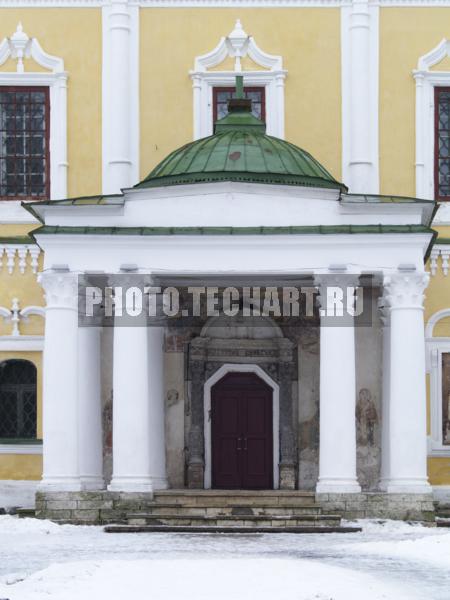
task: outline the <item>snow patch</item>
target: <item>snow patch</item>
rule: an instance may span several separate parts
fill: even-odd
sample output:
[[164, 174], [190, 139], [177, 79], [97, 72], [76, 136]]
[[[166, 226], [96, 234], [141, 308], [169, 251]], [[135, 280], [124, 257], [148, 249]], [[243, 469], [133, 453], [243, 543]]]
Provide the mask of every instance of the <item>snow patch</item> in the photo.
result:
[[382, 583], [371, 575], [307, 560], [285, 559], [253, 559], [197, 560], [181, 559], [177, 560], [98, 561], [56, 564], [29, 577], [24, 581], [8, 586], [0, 586], [0, 594], [13, 600], [80, 600], [121, 600], [128, 598], [135, 600], [215, 600], [274, 600], [345, 600], [361, 600], [362, 594], [365, 600], [415, 600], [420, 598], [413, 589], [396, 583]]

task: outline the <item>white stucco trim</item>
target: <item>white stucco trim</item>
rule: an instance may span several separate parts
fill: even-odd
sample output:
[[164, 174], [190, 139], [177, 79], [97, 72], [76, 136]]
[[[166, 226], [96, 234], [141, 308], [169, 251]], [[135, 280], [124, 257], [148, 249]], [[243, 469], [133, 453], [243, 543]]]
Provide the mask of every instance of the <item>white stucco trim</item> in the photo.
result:
[[[244, 86], [260, 86], [265, 88], [266, 120], [267, 133], [280, 138], [284, 138], [284, 84], [287, 71], [283, 69], [283, 61], [281, 56], [268, 54], [259, 48], [252, 36], [247, 35], [238, 20], [233, 31], [226, 37], [222, 37], [217, 46], [211, 51], [195, 58], [194, 69], [190, 71], [193, 88], [193, 130], [194, 140], [213, 134], [213, 88], [219, 86], [234, 86], [236, 75], [240, 74], [244, 76]], [[223, 62], [228, 56], [235, 59], [234, 71], [208, 71]], [[252, 61], [265, 70], [256, 70], [242, 71], [240, 59], [247, 55]]]
[[23, 335], [19, 336], [0, 336], [0, 352], [11, 352], [34, 351], [42, 352], [44, 348], [44, 336], [32, 336]]
[[[213, 7], [293, 7], [324, 8], [335, 8], [348, 5], [349, 0], [138, 0], [135, 5], [145, 8], [160, 7], [200, 7], [204, 8]], [[99, 8], [105, 5], [103, 0], [0, 0], [0, 8], [32, 8], [36, 7], [65, 8]], [[380, 7], [446, 7], [450, 6], [450, 0], [377, 0]]]
[[0, 455], [41, 455], [43, 446], [41, 441], [41, 443], [31, 444], [18, 444], [12, 443], [10, 444], [0, 443]]
[[0, 508], [20, 507], [25, 508], [34, 508], [35, 504], [35, 495], [39, 481], [27, 480], [0, 480]]
[[[417, 68], [413, 71], [416, 87], [416, 113], [415, 117], [416, 139], [416, 156], [415, 160], [416, 178], [416, 196], [420, 198], [427, 198], [431, 199], [435, 198], [434, 181], [434, 127], [435, 109], [434, 88], [450, 86], [450, 71], [431, 71], [430, 69], [441, 62], [445, 58], [450, 56], [450, 41], [444, 38], [439, 44], [427, 53], [419, 58]], [[435, 224], [450, 224], [450, 202], [441, 204], [433, 222]]]
[[228, 363], [221, 366], [204, 384], [204, 428], [205, 460], [204, 489], [211, 489], [212, 473], [211, 420], [210, 422], [211, 406], [211, 390], [212, 386], [229, 373], [235, 372], [246, 373], [254, 373], [273, 389], [273, 394], [272, 404], [273, 408], [273, 474], [274, 490], [279, 488], [279, 385], [267, 375], [261, 367], [253, 364], [234, 364]]
[[8, 224], [12, 223], [17, 224], [38, 224], [39, 221], [23, 208], [20, 201], [10, 200], [3, 201], [0, 201], [0, 224]]
[[351, 3], [343, 2], [341, 10], [341, 73], [342, 107], [342, 180], [349, 188], [350, 192], [379, 193], [379, 128], [378, 124], [379, 102], [379, 3], [371, 3], [367, 0]]
[[448, 485], [434, 485], [432, 487], [434, 500], [446, 504], [450, 502], [450, 486]]
[[435, 325], [442, 319], [450, 317], [450, 308], [438, 311], [431, 316], [425, 327], [426, 347], [427, 371], [430, 376], [430, 434], [428, 437], [428, 455], [433, 456], [450, 457], [450, 445], [443, 445], [442, 432], [442, 354], [450, 352], [450, 338], [440, 337], [433, 337]]
[[[11, 37], [5, 38], [0, 42], [0, 67], [10, 58], [17, 59], [17, 72], [0, 72], [0, 86], [42, 86], [49, 87], [50, 103], [50, 199], [59, 199], [67, 197], [67, 172], [68, 168], [67, 155], [67, 84], [68, 74], [64, 71], [64, 59], [47, 54], [42, 48], [36, 38], [30, 38], [21, 30], [20, 23], [16, 32]], [[50, 72], [28, 72], [24, 70], [26, 63], [26, 58], [31, 58], [40, 66], [48, 70]], [[17, 56], [19, 42], [14, 40], [17, 35], [21, 36], [22, 53], [25, 64], [23, 66], [23, 60]]]

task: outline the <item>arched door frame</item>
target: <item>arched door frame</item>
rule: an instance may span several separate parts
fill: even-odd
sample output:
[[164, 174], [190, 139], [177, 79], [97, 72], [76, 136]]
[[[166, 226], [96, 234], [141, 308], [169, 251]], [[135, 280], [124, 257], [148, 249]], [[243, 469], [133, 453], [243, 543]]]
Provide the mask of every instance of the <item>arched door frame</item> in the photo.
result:
[[212, 479], [212, 449], [211, 426], [211, 390], [214, 385], [229, 373], [253, 373], [257, 376], [272, 388], [273, 430], [273, 484], [274, 489], [279, 489], [279, 386], [262, 368], [257, 365], [251, 364], [224, 364], [204, 383], [204, 442], [205, 446], [204, 451], [205, 461], [204, 484], [204, 489], [211, 489]]

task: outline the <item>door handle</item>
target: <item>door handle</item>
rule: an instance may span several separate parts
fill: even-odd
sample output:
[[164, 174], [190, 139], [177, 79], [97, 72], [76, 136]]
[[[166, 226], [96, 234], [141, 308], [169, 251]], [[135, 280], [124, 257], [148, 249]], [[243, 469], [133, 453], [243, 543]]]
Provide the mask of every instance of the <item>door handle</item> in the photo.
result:
[[244, 438], [244, 446], [243, 450], [246, 451], [248, 450], [247, 441], [248, 441], [247, 438]]
[[237, 451], [241, 451], [242, 450], [241, 443], [241, 438], [237, 438]]

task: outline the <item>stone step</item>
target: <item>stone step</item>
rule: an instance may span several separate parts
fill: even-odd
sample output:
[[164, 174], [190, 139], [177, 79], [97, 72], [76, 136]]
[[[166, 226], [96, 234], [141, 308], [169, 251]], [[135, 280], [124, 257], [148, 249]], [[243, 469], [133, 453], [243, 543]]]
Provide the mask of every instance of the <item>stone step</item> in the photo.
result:
[[244, 490], [166, 490], [154, 492], [154, 502], [164, 504], [171, 504], [187, 506], [207, 506], [211, 507], [240, 506], [270, 507], [283, 506], [315, 506], [315, 496], [314, 492], [291, 491], [281, 490], [258, 491]]
[[209, 534], [221, 533], [222, 534], [253, 534], [272, 533], [276, 534], [287, 533], [295, 534], [326, 533], [352, 533], [361, 532], [362, 528], [357, 527], [339, 526], [322, 526], [318, 527], [304, 526], [292, 526], [278, 527], [266, 526], [262, 527], [252, 526], [193, 526], [179, 525], [175, 526], [159, 525], [145, 525], [141, 526], [121, 525], [108, 525], [103, 530], [108, 533], [187, 533], [192, 534], [196, 533]]
[[34, 509], [30, 508], [17, 508], [16, 513], [19, 517], [20, 518], [35, 518], [36, 514]]
[[313, 504], [305, 506], [292, 505], [280, 506], [275, 505], [265, 506], [238, 505], [220, 506], [210, 506], [203, 504], [189, 505], [157, 502], [153, 504], [148, 503], [143, 511], [138, 511], [128, 514], [129, 517], [137, 517], [143, 514], [162, 515], [160, 514], [173, 515], [211, 516], [226, 515], [266, 515], [270, 514], [277, 515], [286, 515], [321, 514], [322, 510], [321, 506], [317, 504]]
[[336, 527], [340, 526], [341, 518], [339, 515], [319, 515], [315, 514], [299, 515], [239, 515], [205, 516], [183, 515], [171, 515], [163, 514], [159, 515], [149, 514], [143, 514], [137, 515], [129, 514], [127, 517], [128, 524], [132, 526], [140, 526], [151, 525], [160, 526], [164, 525], [169, 526], [189, 526], [199, 527], [203, 526], [222, 527], [297, 527], [306, 526], [319, 528], [323, 526], [329, 526]]

